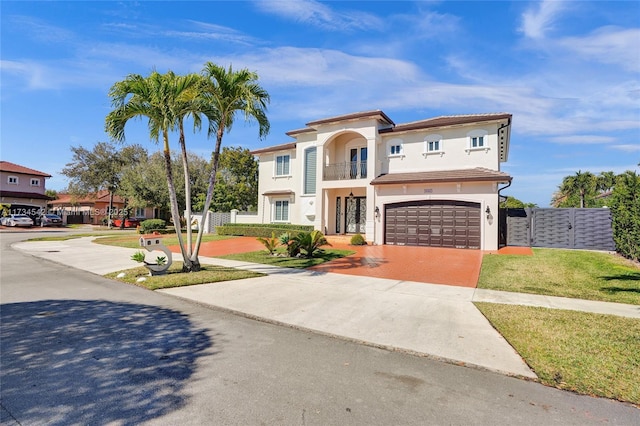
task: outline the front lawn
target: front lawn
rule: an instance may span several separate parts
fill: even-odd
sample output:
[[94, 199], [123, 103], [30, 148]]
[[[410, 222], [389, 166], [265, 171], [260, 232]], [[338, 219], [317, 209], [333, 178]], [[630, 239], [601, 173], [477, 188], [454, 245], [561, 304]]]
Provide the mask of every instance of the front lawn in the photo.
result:
[[316, 252], [313, 258], [307, 258], [287, 257], [285, 249], [279, 248], [276, 256], [271, 255], [265, 250], [244, 253], [219, 256], [220, 258], [240, 261], [252, 263], [256, 263], [272, 265], [282, 267], [303, 269], [354, 254], [355, 251], [348, 250], [324, 249], [320, 252]]
[[[197, 272], [185, 273], [181, 273], [182, 263], [178, 262], [174, 262], [165, 275], [149, 276], [149, 270], [143, 266], [122, 271], [106, 274], [105, 277], [127, 283], [138, 285], [146, 288], [152, 290], [193, 285], [243, 279], [264, 276], [265, 274], [249, 271], [214, 265], [202, 265], [202, 269]], [[137, 282], [140, 277], [146, 278], [141, 282]], [[120, 273], [124, 273], [124, 277], [118, 277]]]
[[607, 253], [590, 251], [534, 248], [534, 256], [510, 255], [487, 255], [483, 257], [482, 268], [477, 288], [565, 297], [640, 305], [640, 267], [619, 256]]
[[[139, 242], [140, 234], [135, 234], [133, 235], [115, 235], [105, 236], [101, 238], [97, 238], [94, 242], [100, 244], [130, 248], [140, 248]], [[178, 245], [178, 237], [174, 234], [163, 234], [161, 241], [163, 245], [168, 246]], [[212, 234], [204, 234], [202, 238], [202, 242], [217, 241], [234, 237], [224, 236], [220, 236]], [[183, 241], [186, 245], [186, 234], [183, 233]], [[193, 236], [194, 243], [197, 233], [196, 232]]]
[[513, 305], [503, 305], [488, 303], [475, 303], [492, 324], [518, 352], [536, 373], [544, 384], [589, 395], [593, 395], [640, 404], [640, 328], [640, 320], [607, 315]]

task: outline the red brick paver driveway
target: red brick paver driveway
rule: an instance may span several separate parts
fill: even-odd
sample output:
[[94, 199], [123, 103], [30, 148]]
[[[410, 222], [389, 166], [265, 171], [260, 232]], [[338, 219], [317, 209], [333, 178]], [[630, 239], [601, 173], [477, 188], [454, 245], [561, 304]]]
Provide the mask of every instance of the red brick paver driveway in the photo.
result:
[[[367, 276], [405, 281], [410, 281], [461, 286], [474, 288], [477, 284], [483, 255], [481, 250], [470, 250], [386, 245], [352, 246], [342, 243], [334, 243], [332, 248], [356, 251], [353, 255], [310, 268], [310, 270], [361, 276]], [[202, 243], [199, 255], [211, 257], [254, 251], [264, 249], [264, 246], [253, 237], [237, 237], [228, 239], [210, 242]], [[177, 247], [171, 247], [172, 251], [177, 251]]]
[[482, 261], [482, 252], [478, 250], [468, 250], [422, 247], [383, 245], [355, 246], [333, 244], [334, 248], [355, 250], [356, 254], [310, 268], [317, 271], [383, 278], [405, 281], [410, 281], [461, 286], [476, 288]]

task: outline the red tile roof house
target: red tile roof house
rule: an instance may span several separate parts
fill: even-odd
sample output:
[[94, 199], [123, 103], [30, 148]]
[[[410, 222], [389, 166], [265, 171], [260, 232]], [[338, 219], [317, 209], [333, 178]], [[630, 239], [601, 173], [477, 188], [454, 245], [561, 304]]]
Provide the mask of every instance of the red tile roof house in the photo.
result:
[[[64, 218], [66, 223], [71, 224], [83, 224], [102, 225], [108, 216], [108, 211], [110, 203], [110, 196], [108, 190], [101, 190], [96, 193], [90, 194], [83, 197], [79, 197], [75, 195], [66, 193], [59, 193], [57, 199], [49, 201], [48, 205], [50, 210]], [[114, 195], [112, 205], [112, 220], [116, 221], [120, 219], [122, 212], [126, 205], [124, 198], [118, 195]], [[153, 208], [136, 208], [129, 213], [129, 217], [134, 217], [143, 219], [155, 217]], [[116, 222], [116, 226], [120, 225]]]
[[52, 177], [49, 174], [6, 161], [0, 161], [0, 202], [4, 205], [10, 205], [9, 209], [11, 213], [18, 214], [27, 214], [34, 217], [43, 212], [47, 206], [47, 202], [52, 199], [45, 194], [45, 185], [46, 179]]
[[259, 158], [259, 199], [257, 216], [237, 216], [237, 222], [272, 223], [289, 223], [311, 225], [328, 235], [361, 233], [368, 242], [378, 244], [411, 245], [491, 250], [498, 249], [498, 233], [499, 191], [510, 184], [512, 177], [500, 170], [500, 165], [508, 159], [512, 114], [496, 113], [444, 116], [400, 124], [394, 123], [383, 111], [373, 110], [348, 114], [308, 122], [304, 128], [287, 132], [295, 141], [252, 151]]

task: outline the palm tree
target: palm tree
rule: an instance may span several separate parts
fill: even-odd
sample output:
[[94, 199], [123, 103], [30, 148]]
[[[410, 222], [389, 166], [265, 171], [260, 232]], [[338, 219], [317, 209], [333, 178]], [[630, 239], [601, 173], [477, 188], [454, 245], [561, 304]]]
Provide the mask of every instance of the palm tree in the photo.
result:
[[[210, 109], [211, 105], [208, 104], [201, 95], [202, 95], [206, 82], [204, 78], [197, 74], [189, 74], [185, 76], [176, 76], [173, 72], [169, 72], [165, 75], [175, 86], [175, 92], [184, 94], [173, 102], [172, 108], [173, 114], [176, 117], [179, 134], [179, 143], [181, 150], [181, 156], [184, 174], [185, 196], [185, 217], [187, 226], [187, 230], [186, 252], [188, 257], [192, 258], [192, 227], [191, 182], [184, 130], [184, 119], [190, 116], [193, 120], [194, 126], [194, 131], [201, 128], [203, 114], [209, 119], [209, 126], [215, 122], [216, 110]], [[200, 270], [200, 265], [196, 258], [194, 263], [192, 263], [192, 270]], [[213, 128], [210, 127], [209, 133], [213, 132]]]
[[[180, 230], [180, 214], [178, 205], [171, 164], [171, 154], [169, 142], [169, 132], [181, 126], [182, 120], [187, 114], [185, 104], [196, 100], [199, 90], [197, 84], [176, 76], [172, 73], [160, 74], [154, 71], [146, 78], [136, 74], [129, 75], [122, 81], [115, 83], [109, 91], [113, 109], [106, 117], [105, 126], [106, 132], [114, 139], [121, 142], [125, 140], [125, 127], [129, 119], [146, 117], [148, 121], [149, 132], [152, 140], [158, 143], [162, 135], [166, 175], [171, 209], [171, 213], [183, 258], [183, 271], [189, 271], [194, 270], [194, 266], [184, 244]], [[194, 122], [199, 124], [199, 117]], [[184, 173], [189, 173], [187, 168]]]
[[580, 201], [580, 208], [584, 208], [586, 203], [587, 197], [591, 197], [595, 194], [597, 182], [596, 176], [589, 172], [581, 172], [580, 170], [574, 175], [565, 177], [559, 189], [560, 194], [570, 200], [574, 196], [578, 196]]
[[[215, 133], [216, 137], [215, 149], [212, 155], [212, 168], [209, 180], [209, 184], [203, 210], [206, 214], [211, 204], [215, 185], [221, 145], [224, 133], [230, 131], [238, 113], [244, 114], [245, 121], [255, 120], [259, 126], [259, 135], [262, 139], [269, 133], [270, 125], [266, 113], [267, 106], [270, 101], [270, 97], [266, 90], [259, 85], [257, 73], [244, 69], [235, 72], [230, 65], [228, 69], [207, 61], [203, 70], [203, 75], [207, 80], [207, 86], [202, 94], [209, 106], [209, 111], [216, 111], [217, 115], [210, 124], [210, 134]], [[191, 259], [194, 263], [198, 261], [197, 257], [204, 229], [200, 226]]]

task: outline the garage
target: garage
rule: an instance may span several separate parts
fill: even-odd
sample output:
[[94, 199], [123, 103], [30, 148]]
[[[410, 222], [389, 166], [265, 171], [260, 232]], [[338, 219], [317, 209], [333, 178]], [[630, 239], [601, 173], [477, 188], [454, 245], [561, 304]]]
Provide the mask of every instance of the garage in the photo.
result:
[[453, 248], [480, 249], [481, 225], [481, 211], [479, 203], [450, 200], [451, 201], [435, 200], [425, 200], [390, 204], [385, 205], [385, 244]]

